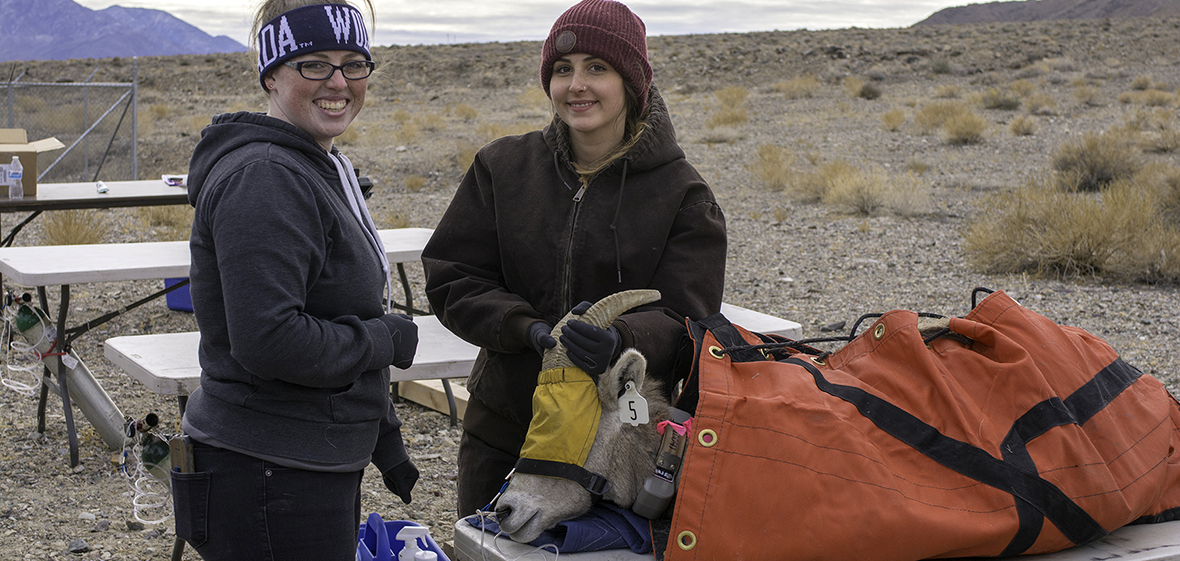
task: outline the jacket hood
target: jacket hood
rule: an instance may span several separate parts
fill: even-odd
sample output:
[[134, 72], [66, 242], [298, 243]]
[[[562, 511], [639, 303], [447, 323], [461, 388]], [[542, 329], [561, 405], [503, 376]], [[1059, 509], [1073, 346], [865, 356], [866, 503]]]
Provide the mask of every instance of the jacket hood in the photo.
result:
[[336, 176], [335, 165], [320, 145], [309, 135], [294, 125], [262, 113], [240, 112], [215, 115], [212, 122], [201, 131], [201, 139], [195, 148], [189, 164], [188, 191], [190, 205], [195, 205], [202, 187], [210, 177], [216, 164], [228, 153], [254, 142], [263, 142], [278, 145], [303, 152], [330, 176]]
[[[605, 169], [609, 170], [619, 165], [621, 161], [626, 160], [629, 173], [646, 171], [675, 160], [684, 158], [684, 153], [676, 141], [676, 134], [666, 105], [657, 88], [653, 85], [650, 90], [648, 102], [650, 109], [646, 121], [647, 126], [639, 140], [626, 154]], [[555, 115], [552, 122], [544, 130], [544, 139], [568, 168], [572, 168], [572, 149], [569, 144], [568, 125]]]

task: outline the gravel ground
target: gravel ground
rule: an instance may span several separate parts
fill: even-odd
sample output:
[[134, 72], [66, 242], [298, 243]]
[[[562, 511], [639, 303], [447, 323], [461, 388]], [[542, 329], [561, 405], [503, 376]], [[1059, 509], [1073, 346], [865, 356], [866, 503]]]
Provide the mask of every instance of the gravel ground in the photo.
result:
[[[971, 289], [980, 286], [1006, 291], [1024, 305], [1060, 323], [1081, 327], [1109, 341], [1127, 361], [1180, 392], [1180, 289], [1174, 285], [1131, 284], [1098, 277], [1060, 279], [978, 273], [970, 267], [961, 248], [962, 232], [988, 196], [1046, 171], [1051, 150], [1083, 133], [1119, 126], [1140, 108], [1115, 101], [1137, 76], [1176, 82], [1175, 19], [866, 30], [862, 29], [651, 38], [652, 59], [687, 155], [713, 186], [727, 217], [730, 243], [725, 301], [801, 322], [806, 338], [824, 335], [821, 327], [843, 322], [850, 326], [862, 314], [900, 308], [962, 316], [969, 309]], [[378, 187], [370, 205], [381, 227], [435, 225], [464, 171], [456, 152], [518, 127], [547, 120], [524, 84], [534, 83], [539, 43], [383, 48], [388, 70], [373, 83], [358, 137], [343, 148]], [[173, 536], [166, 508], [135, 510], [132, 480], [122, 473], [120, 455], [108, 449], [75, 407], [81, 442], [81, 465], [70, 469], [60, 400], [50, 399], [46, 432], [35, 435], [37, 399], [5, 388], [0, 391], [0, 559], [140, 560], [169, 558]], [[211, 113], [259, 104], [247, 60], [228, 56], [142, 58], [142, 108], [163, 107], [157, 120], [141, 125], [141, 177], [183, 171], [200, 125]], [[930, 188], [930, 208], [914, 217], [845, 215], [821, 204], [800, 203], [762, 187], [748, 170], [759, 145], [782, 145], [804, 160], [845, 160], [867, 168], [898, 172], [917, 161], [930, 167], [919, 179]], [[440, 542], [452, 537], [457, 432], [444, 415], [410, 403], [396, 405], [412, 455], [423, 474], [410, 506], [403, 505], [384, 489], [376, 472], [365, 477], [363, 511], [427, 524]], [[1026, 78], [1055, 102], [1053, 111], [1035, 116], [1039, 130], [1032, 136], [1012, 136], [1006, 125], [1022, 111], [979, 111], [990, 121], [986, 141], [959, 147], [918, 133], [911, 124], [916, 105], [931, 100], [940, 86], [960, 88], [965, 104], [974, 91]], [[93, 330], [78, 341], [77, 352], [126, 416], [160, 415], [162, 432], [175, 431], [177, 406], [173, 399], [153, 394], [103, 358], [102, 340], [119, 335], [194, 330], [193, 316], [153, 302]], [[97, 284], [73, 287], [71, 317], [81, 320], [98, 316], [159, 288], [159, 282]], [[749, 122], [729, 129], [705, 125], [718, 103], [712, 92], [729, 84], [746, 87]], [[158, 239], [136, 211], [105, 211], [109, 242]], [[790, 100], [771, 86], [804, 72], [813, 73], [824, 84], [811, 98]], [[29, 62], [33, 80], [81, 72], [105, 61]], [[871, 101], [847, 97], [839, 83], [847, 75], [864, 76], [883, 89], [881, 98]], [[893, 108], [907, 113], [907, 123], [897, 132], [882, 131], [880, 115]], [[1094, 83], [1100, 104], [1078, 103], [1073, 81]], [[417, 302], [423, 302], [421, 266], [408, 267]], [[40, 222], [34, 222], [16, 243], [40, 244]], [[1173, 154], [1152, 154], [1151, 161], [1176, 166]], [[419, 119], [415, 135], [399, 111]], [[476, 109], [476, 118], [455, 109], [464, 104]]]

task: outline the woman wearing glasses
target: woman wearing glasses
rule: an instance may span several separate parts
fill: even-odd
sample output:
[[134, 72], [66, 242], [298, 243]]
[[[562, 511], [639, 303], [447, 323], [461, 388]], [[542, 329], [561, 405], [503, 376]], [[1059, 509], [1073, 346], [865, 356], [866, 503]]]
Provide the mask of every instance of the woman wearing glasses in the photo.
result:
[[407, 503], [419, 473], [409, 459], [389, 396], [389, 366], [409, 368], [417, 345], [417, 329], [409, 317], [388, 312], [382, 298], [390, 278], [385, 253], [363, 199], [351, 163], [332, 144], [363, 108], [368, 77], [374, 69], [362, 13], [347, 2], [314, 4], [305, 0], [265, 0], [254, 18], [260, 84], [269, 99], [266, 113], [219, 114], [203, 132], [189, 165], [189, 200], [196, 209], [191, 236], [191, 292], [200, 330], [201, 386], [188, 399], [182, 427], [193, 442], [194, 472], [172, 474], [177, 533], [207, 559], [285, 559], [352, 560], [355, 556], [362, 473], [370, 461], [381, 471], [385, 485]]

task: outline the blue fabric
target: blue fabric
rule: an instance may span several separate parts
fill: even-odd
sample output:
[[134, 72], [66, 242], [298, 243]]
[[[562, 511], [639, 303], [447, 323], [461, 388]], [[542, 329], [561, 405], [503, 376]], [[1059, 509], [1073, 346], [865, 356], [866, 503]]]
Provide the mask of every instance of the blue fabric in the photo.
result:
[[[559, 523], [555, 527], [544, 532], [529, 544], [536, 546], [553, 545], [562, 553], [573, 553], [628, 548], [635, 553], [652, 553], [652, 541], [649, 529], [649, 520], [611, 503], [601, 502], [591, 508], [589, 512], [577, 518]], [[468, 524], [492, 533], [499, 533], [500, 529], [496, 521], [489, 517], [482, 518], [478, 515], [471, 515], [464, 519]]]

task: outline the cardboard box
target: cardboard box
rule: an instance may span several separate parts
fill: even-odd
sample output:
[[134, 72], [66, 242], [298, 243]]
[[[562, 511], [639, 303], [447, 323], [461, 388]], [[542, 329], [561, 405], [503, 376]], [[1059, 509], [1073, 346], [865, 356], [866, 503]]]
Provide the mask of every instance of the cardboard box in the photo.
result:
[[4, 181], [0, 182], [0, 198], [8, 198], [7, 177], [8, 167], [14, 155], [19, 157], [23, 170], [23, 176], [22, 183], [25, 197], [32, 197], [36, 195], [38, 170], [37, 157], [38, 153], [64, 148], [64, 144], [52, 137], [36, 141], [31, 143], [27, 141], [26, 131], [22, 129], [0, 129], [0, 167], [5, 172]]

